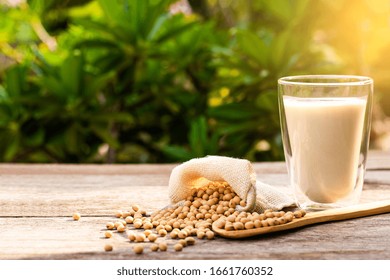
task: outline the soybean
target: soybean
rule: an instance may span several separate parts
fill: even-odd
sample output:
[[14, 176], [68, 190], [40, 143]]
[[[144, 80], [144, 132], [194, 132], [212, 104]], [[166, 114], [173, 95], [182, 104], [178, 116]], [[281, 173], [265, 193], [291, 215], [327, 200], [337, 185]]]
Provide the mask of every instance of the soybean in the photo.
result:
[[152, 244], [150, 247], [151, 251], [158, 251], [159, 247], [159, 245], [157, 244]]
[[114, 229], [115, 227], [114, 223], [110, 222], [109, 221], [106, 225], [106, 228], [110, 230]]
[[179, 243], [176, 243], [174, 246], [175, 251], [182, 251], [183, 247], [183, 245]]
[[[130, 241], [143, 242], [147, 239], [151, 242], [156, 242], [158, 235], [165, 237], [168, 233], [171, 239], [181, 238], [174, 246], [174, 250], [182, 250], [185, 246], [195, 244], [195, 239], [190, 236], [195, 236], [199, 239], [206, 238], [210, 240], [215, 238], [215, 234], [212, 230], [212, 224], [217, 227], [228, 231], [239, 230], [249, 230], [255, 228], [274, 226], [285, 224], [302, 217], [307, 213], [303, 210], [299, 210], [292, 212], [276, 211], [272, 209], [265, 210], [264, 213], [251, 213], [244, 211], [240, 212], [236, 210], [246, 206], [246, 201], [242, 200], [226, 182], [211, 182], [206, 186], [192, 189], [190, 194], [182, 204], [178, 206], [166, 208], [152, 213], [150, 217], [146, 215], [146, 211], [142, 209], [136, 204], [132, 205], [130, 210], [125, 212], [117, 211], [116, 217], [124, 219], [115, 223], [110, 222], [105, 225], [107, 229], [116, 229], [120, 232], [125, 232], [127, 224], [133, 224], [134, 229], [144, 229], [143, 233], [137, 234], [130, 232], [128, 236]], [[168, 247], [165, 242], [150, 245], [151, 251], [166, 251]], [[106, 232], [106, 236], [112, 236], [111, 232]], [[157, 234], [151, 232], [154, 228]]]
[[160, 251], [166, 251], [168, 247], [166, 243], [164, 242], [162, 242], [158, 244]]
[[157, 235], [156, 235], [152, 233], [147, 237], [150, 242], [155, 242], [157, 239]]
[[135, 241], [138, 242], [144, 242], [146, 238], [144, 234], [140, 233], [141, 234], [137, 234], [136, 237]]
[[133, 232], [129, 232], [128, 237], [129, 240], [131, 241], [135, 241], [136, 240], [136, 236]]
[[135, 245], [134, 244], [133, 251], [137, 254], [142, 254], [144, 249], [143, 245], [139, 244]]
[[80, 213], [77, 212], [73, 214], [73, 220], [78, 221], [81, 217]]
[[107, 251], [112, 251], [113, 250], [113, 246], [111, 244], [107, 244], [104, 246], [104, 250]]
[[120, 210], [118, 210], [115, 214], [115, 215], [117, 218], [121, 218], [123, 214], [124, 213]]

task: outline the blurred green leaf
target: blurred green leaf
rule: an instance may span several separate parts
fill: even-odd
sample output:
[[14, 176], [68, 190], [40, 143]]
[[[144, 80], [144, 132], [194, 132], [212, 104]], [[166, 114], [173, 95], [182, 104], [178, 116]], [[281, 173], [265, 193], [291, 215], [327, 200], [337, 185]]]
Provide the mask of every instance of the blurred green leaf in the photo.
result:
[[41, 14], [51, 5], [54, 0], [29, 0], [26, 2], [30, 5], [29, 6], [31, 9], [39, 14]]
[[264, 92], [259, 95], [258, 96], [256, 100], [256, 107], [260, 110], [264, 110], [270, 112], [277, 112], [278, 110], [278, 102], [277, 91], [275, 90], [270, 90]]
[[[98, 0], [110, 22], [112, 22], [128, 31], [132, 42], [135, 42], [141, 39], [145, 41], [153, 29], [159, 27], [155, 23], [158, 19], [166, 10], [167, 5], [173, 1], [169, 0], [161, 0], [157, 1], [147, 0], [123, 0], [118, 3], [120, 5], [113, 5], [111, 0]], [[157, 30], [152, 31], [156, 32]]]
[[114, 73], [110, 72], [106, 73], [108, 74], [103, 74], [99, 76], [89, 77], [85, 84], [85, 96], [91, 96], [103, 90], [107, 85], [114, 77]]
[[[122, 27], [121, 26], [117, 26], [113, 27], [109, 24], [102, 22], [95, 21], [90, 19], [82, 18], [75, 18], [77, 19], [73, 19], [73, 23], [79, 26], [81, 26], [87, 30], [92, 30], [96, 32], [100, 35], [102, 35], [111, 38], [116, 38], [117, 40], [121, 40], [126, 42], [131, 39], [128, 31]], [[94, 39], [92, 39], [82, 38], [88, 40], [86, 41], [92, 40]], [[100, 41], [103, 38], [99, 38]]]
[[269, 1], [265, 0], [267, 1], [263, 1], [267, 7], [269, 11], [275, 15], [276, 17], [285, 22], [289, 21], [292, 17], [293, 13], [292, 14], [293, 8], [293, 7], [296, 3], [294, 2], [300, 2], [300, 0], [293, 1], [287, 0], [289, 1], [283, 0], [275, 0]]
[[254, 120], [250, 121], [247, 121], [239, 123], [227, 124], [229, 123], [221, 124], [219, 128], [219, 132], [222, 134], [236, 134], [240, 132], [244, 132], [256, 130], [260, 122], [260, 120]]
[[226, 120], [236, 121], [240, 121], [248, 119], [254, 118], [258, 115], [258, 111], [257, 110], [253, 105], [254, 104], [246, 103], [231, 103], [229, 104], [225, 104], [217, 107], [213, 107], [209, 109], [209, 115], [212, 117], [218, 118]]
[[206, 120], [203, 116], [191, 122], [189, 137], [189, 140], [191, 149], [194, 156], [199, 157], [204, 156], [207, 144], [207, 127]]
[[43, 85], [52, 92], [60, 97], [65, 97], [67, 92], [65, 88], [64, 88], [59, 80], [52, 76], [46, 76], [41, 79], [42, 87]]
[[0, 138], [2, 141], [1, 140], [2, 145], [5, 145], [6, 149], [3, 157], [4, 161], [9, 162], [7, 161], [12, 161], [16, 155], [20, 147], [20, 141], [19, 132], [17, 131], [9, 130], [5, 130], [6, 135]]
[[80, 148], [81, 134], [80, 134], [82, 129], [79, 124], [75, 123], [73, 124], [67, 128], [65, 132], [64, 139], [67, 144], [66, 149], [71, 153], [76, 154], [78, 153]]
[[100, 69], [101, 73], [104, 74], [113, 70], [113, 69], [117, 69], [121, 66], [127, 63], [127, 62], [123, 60], [125, 59], [124, 54], [119, 52], [111, 52], [100, 56], [95, 59], [94, 63], [97, 68]]
[[39, 129], [29, 135], [29, 137], [25, 139], [26, 146], [27, 145], [32, 147], [36, 147], [42, 145], [44, 141], [45, 135], [45, 131], [41, 128], [39, 128]]
[[192, 158], [192, 153], [191, 153], [187, 150], [184, 148], [180, 146], [164, 146], [162, 149], [162, 151], [170, 157], [178, 161], [186, 161]]
[[[115, 4], [113, 4], [112, 0], [98, 0], [99, 3], [108, 19], [109, 22], [113, 22], [129, 31], [134, 31], [129, 24], [129, 20], [128, 22], [130, 16], [129, 12], [131, 0], [124, 0], [118, 1], [117, 0]], [[133, 0], [135, 1], [133, 2], [138, 4], [139, 0]]]
[[289, 50], [288, 45], [290, 33], [288, 32], [284, 32], [279, 34], [278, 34], [276, 38], [273, 41], [271, 47], [272, 51], [272, 55], [273, 54], [271, 58], [274, 69], [278, 69], [282, 68], [284, 63], [285, 64], [288, 60], [285, 56], [286, 52]]
[[148, 34], [147, 39], [150, 41], [155, 39], [156, 34], [160, 31], [161, 27], [165, 24], [169, 17], [168, 15], [164, 14], [162, 15], [160, 15], [154, 23], [154, 24], [151, 29], [149, 33]]
[[309, 7], [310, 10], [309, 3], [310, 5], [310, 0], [297, 0], [295, 1], [294, 2], [294, 6], [295, 16], [298, 18], [300, 18], [305, 15], [305, 12], [307, 12]]
[[1, 84], [0, 86], [0, 102], [3, 102], [7, 100], [8, 98], [8, 94], [4, 87]]
[[110, 145], [111, 147], [115, 148], [119, 148], [120, 146], [119, 142], [113, 137], [107, 129], [106, 127], [102, 127], [95, 125], [94, 125], [89, 128], [96, 134], [96, 135], [106, 143]]
[[197, 24], [197, 22], [195, 21], [190, 21], [192, 22], [185, 23], [181, 25], [171, 27], [166, 31], [155, 39], [155, 42], [158, 43], [162, 43], [167, 40], [174, 38], [180, 34], [191, 28]]
[[265, 66], [268, 64], [269, 48], [257, 35], [252, 32], [248, 30], [238, 30], [236, 35], [239, 48], [249, 56], [257, 61], [260, 65]]
[[93, 118], [93, 120], [97, 123], [106, 123], [115, 122], [127, 124], [134, 124], [134, 120], [133, 116], [129, 113], [125, 112], [115, 112], [105, 113], [99, 112], [101, 113], [90, 115], [86, 115], [86, 117]]
[[15, 97], [17, 97], [21, 95], [26, 84], [26, 82], [27, 68], [23, 66], [17, 66], [19, 65], [12, 67], [6, 72], [5, 79], [6, 90], [10, 96]]
[[79, 53], [73, 53], [65, 60], [60, 69], [60, 73], [62, 82], [64, 87], [68, 94], [74, 98], [80, 93], [83, 86], [82, 84], [84, 75], [83, 72], [83, 68], [84, 60], [83, 56]]
[[154, 38], [155, 34], [157, 34], [160, 29], [166, 22], [170, 15], [168, 15], [168, 8], [170, 4], [174, 2], [174, 0], [158, 0], [156, 1], [150, 0], [148, 1], [143, 1], [143, 3], [148, 3], [148, 4], [143, 11], [143, 21], [139, 23], [143, 29], [143, 38], [146, 40], [150, 40]]
[[73, 47], [78, 48], [95, 48], [114, 49], [118, 49], [118, 43], [111, 40], [103, 39], [87, 39], [79, 42]]

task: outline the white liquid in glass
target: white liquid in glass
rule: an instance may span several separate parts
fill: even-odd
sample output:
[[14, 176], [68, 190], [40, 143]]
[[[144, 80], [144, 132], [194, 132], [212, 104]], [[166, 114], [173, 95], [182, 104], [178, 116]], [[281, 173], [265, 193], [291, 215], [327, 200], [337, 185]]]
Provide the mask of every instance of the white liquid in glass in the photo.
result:
[[336, 98], [304, 98], [285, 96], [283, 98], [292, 156], [290, 161], [293, 183], [312, 201], [320, 203], [333, 203], [347, 196], [352, 192], [356, 184], [366, 105], [367, 101], [365, 98], [344, 97]]

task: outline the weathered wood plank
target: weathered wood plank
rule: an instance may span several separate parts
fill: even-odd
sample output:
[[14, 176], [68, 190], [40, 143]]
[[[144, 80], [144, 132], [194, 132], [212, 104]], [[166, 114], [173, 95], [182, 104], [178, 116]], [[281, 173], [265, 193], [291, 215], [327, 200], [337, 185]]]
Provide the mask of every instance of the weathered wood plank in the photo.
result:
[[[149, 211], [157, 210], [165, 206], [168, 202], [167, 186], [157, 184], [153, 186], [149, 185], [135, 185], [131, 176], [95, 176], [91, 175], [69, 176], [48, 176], [50, 175], [24, 179], [22, 175], [18, 179], [12, 178], [2, 178], [2, 182], [8, 185], [0, 188], [0, 206], [1, 212], [0, 216], [70, 216], [74, 211], [79, 211], [84, 215], [109, 215], [114, 213], [118, 209], [128, 209], [131, 205], [136, 203], [147, 206]], [[12, 186], [12, 182], [17, 182], [13, 185]]]
[[[68, 218], [0, 218], [0, 253], [0, 259], [390, 259], [390, 244], [387, 237], [390, 231], [390, 214], [311, 226], [297, 230], [238, 240], [227, 240], [218, 236], [215, 240], [200, 240], [196, 239], [197, 243], [190, 248], [186, 248], [181, 252], [175, 252], [171, 246], [176, 242], [168, 238], [169, 248], [167, 252], [149, 252], [150, 243], [145, 243], [145, 253], [141, 255], [135, 255], [131, 249], [132, 245], [126, 239], [125, 234], [115, 233], [112, 240], [103, 239], [104, 224], [112, 219], [103, 217], [82, 217], [81, 221], [75, 222]], [[111, 243], [115, 246], [113, 252], [104, 252], [103, 247], [105, 243]]]
[[4, 164], [0, 164], [0, 175], [18, 175], [22, 174], [31, 175], [62, 174], [69, 175], [69, 174], [90, 175], [145, 175], [164, 174], [169, 175], [171, 171], [177, 164], [161, 164], [157, 165], [149, 164], [107, 164], [103, 165], [95, 164], [85, 164], [81, 165], [71, 164]]
[[[170, 250], [165, 253], [149, 253], [138, 256], [130, 252], [131, 244], [125, 241], [125, 236], [116, 233], [114, 243], [116, 249], [108, 254], [102, 250], [106, 240], [102, 239], [105, 222], [113, 220], [113, 212], [118, 209], [127, 209], [131, 204], [138, 203], [150, 212], [168, 205], [168, 184], [170, 172], [178, 164], [149, 165], [50, 165], [0, 164], [0, 259], [269, 259], [390, 259], [390, 214], [347, 221], [311, 226], [298, 230], [241, 240], [228, 240], [221, 238], [211, 241], [199, 241], [197, 246], [179, 253]], [[390, 199], [390, 153], [371, 152], [368, 161], [368, 170], [361, 202], [367, 202], [385, 199]], [[259, 179], [291, 194], [288, 184], [285, 162], [255, 163], [254, 167]], [[76, 210], [82, 214], [82, 219], [77, 223], [69, 218]]]
[[[128, 166], [114, 166], [110, 165], [104, 166], [77, 166], [57, 165], [52, 168], [48, 165], [33, 165], [30, 170], [27, 165], [0, 165], [0, 216], [69, 216], [75, 211], [79, 211], [86, 215], [110, 215], [117, 209], [126, 209], [132, 204], [137, 203], [144, 206], [149, 211], [155, 211], [169, 204], [168, 195], [168, 184], [170, 172], [175, 165], [141, 166], [134, 165]], [[284, 187], [287, 192], [289, 191], [286, 184], [287, 175], [276, 173], [286, 166], [280, 163], [268, 164], [255, 164], [259, 179], [276, 186]], [[276, 174], [271, 173], [275, 169]]]
[[[163, 207], [169, 203], [168, 196], [168, 175], [92, 175], [58, 174], [26, 175], [22, 174], [18, 175], [1, 175], [0, 198], [0, 216], [69, 216], [75, 211], [79, 211], [84, 215], [110, 215], [117, 209], [126, 209], [131, 205], [135, 203], [142, 205], [149, 211], [154, 211]], [[390, 172], [376, 171], [368, 171], [367, 176], [368, 184], [365, 185], [362, 197], [363, 203], [380, 199], [390, 198], [390, 188], [385, 184], [390, 181]], [[261, 174], [257, 176], [263, 181], [276, 187], [291, 195], [291, 191], [288, 187], [288, 179], [286, 174]]]
[[368, 155], [367, 162], [367, 169], [376, 170], [374, 169], [385, 170], [389, 170], [390, 168], [390, 153], [389, 151], [383, 152], [385, 151], [373, 151], [371, 150]]

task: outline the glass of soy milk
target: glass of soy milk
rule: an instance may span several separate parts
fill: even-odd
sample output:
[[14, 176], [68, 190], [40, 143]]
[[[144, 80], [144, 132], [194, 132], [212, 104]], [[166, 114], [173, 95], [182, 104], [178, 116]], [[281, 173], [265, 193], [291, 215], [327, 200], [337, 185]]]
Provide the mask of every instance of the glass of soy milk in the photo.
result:
[[297, 202], [302, 208], [317, 209], [322, 209], [347, 206], [358, 202], [361, 194], [363, 185], [369, 141], [373, 93], [373, 81], [370, 77], [338, 75], [309, 75], [284, 77], [278, 80], [279, 109], [284, 150], [290, 182]]

